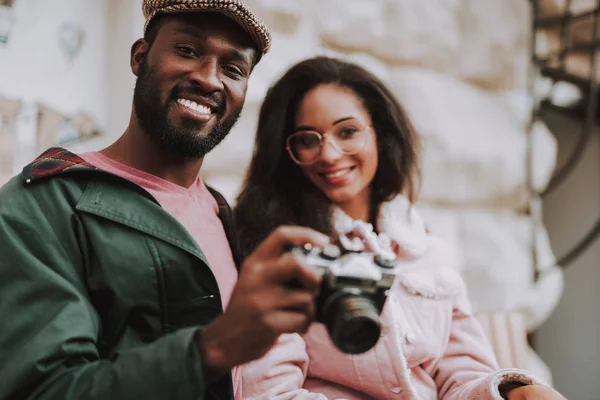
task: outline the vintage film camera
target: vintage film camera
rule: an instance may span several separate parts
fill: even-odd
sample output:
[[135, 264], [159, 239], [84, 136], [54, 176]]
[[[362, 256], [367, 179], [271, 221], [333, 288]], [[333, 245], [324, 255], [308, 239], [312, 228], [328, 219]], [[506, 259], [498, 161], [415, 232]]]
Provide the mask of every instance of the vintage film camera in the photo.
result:
[[307, 263], [323, 274], [322, 286], [317, 301], [316, 321], [324, 323], [333, 342], [340, 351], [350, 354], [362, 354], [376, 345], [381, 333], [379, 317], [396, 276], [396, 259], [393, 253], [378, 254], [347, 249], [342, 245], [320, 248], [307, 244], [303, 246], [290, 246], [285, 250], [304, 255]]

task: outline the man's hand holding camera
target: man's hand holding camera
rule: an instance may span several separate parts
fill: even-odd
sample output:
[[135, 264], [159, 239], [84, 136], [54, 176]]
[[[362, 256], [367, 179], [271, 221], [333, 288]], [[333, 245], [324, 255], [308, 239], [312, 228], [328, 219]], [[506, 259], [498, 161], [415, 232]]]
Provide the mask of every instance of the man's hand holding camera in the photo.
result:
[[[205, 379], [210, 382], [217, 379], [236, 366], [259, 358], [267, 352], [282, 333], [306, 332], [314, 316], [315, 310], [314, 302], [320, 287], [321, 275], [302, 264], [297, 255], [283, 251], [287, 245], [302, 245], [306, 243], [322, 247], [330, 243], [327, 236], [307, 228], [297, 227], [281, 227], [268, 236], [256, 250], [245, 261], [241, 268], [239, 279], [226, 312], [204, 328], [198, 332], [198, 345], [202, 357]], [[289, 282], [294, 281], [301, 283], [294, 290], [290, 290]]]

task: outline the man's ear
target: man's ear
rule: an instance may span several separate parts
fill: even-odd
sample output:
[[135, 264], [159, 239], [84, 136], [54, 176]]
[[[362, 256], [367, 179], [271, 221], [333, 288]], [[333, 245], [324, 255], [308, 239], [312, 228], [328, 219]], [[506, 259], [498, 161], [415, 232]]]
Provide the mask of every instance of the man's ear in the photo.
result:
[[136, 77], [139, 76], [139, 71], [142, 64], [147, 56], [150, 46], [149, 48], [148, 42], [144, 39], [138, 39], [132, 46], [131, 50], [130, 61], [131, 68], [133, 73]]

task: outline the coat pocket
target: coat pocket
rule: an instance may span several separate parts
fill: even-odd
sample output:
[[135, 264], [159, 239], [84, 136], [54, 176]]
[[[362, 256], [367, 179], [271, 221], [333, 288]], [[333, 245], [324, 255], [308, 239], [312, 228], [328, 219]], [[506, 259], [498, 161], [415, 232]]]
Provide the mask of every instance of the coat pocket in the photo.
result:
[[162, 318], [166, 332], [171, 332], [186, 327], [206, 325], [223, 312], [218, 287], [214, 277], [208, 266], [192, 255], [175, 249], [167, 244], [152, 240], [149, 244], [154, 256], [159, 285], [159, 300], [161, 304]]

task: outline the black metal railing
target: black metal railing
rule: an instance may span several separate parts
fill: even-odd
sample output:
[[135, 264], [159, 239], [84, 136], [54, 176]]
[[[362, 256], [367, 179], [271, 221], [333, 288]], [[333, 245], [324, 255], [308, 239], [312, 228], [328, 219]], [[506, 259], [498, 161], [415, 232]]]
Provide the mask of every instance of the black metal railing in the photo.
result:
[[[600, 84], [596, 69], [600, 68], [600, 0], [596, 1], [594, 8], [577, 12], [572, 12], [572, 0], [566, 0], [564, 7], [558, 15], [544, 16], [543, 11], [544, 0], [530, 0], [532, 8], [532, 28], [530, 45], [532, 62], [530, 72], [529, 86], [530, 94], [534, 100], [534, 106], [532, 110], [528, 144], [528, 169], [530, 200], [529, 209], [532, 221], [532, 256], [534, 265], [537, 265], [536, 236], [536, 225], [541, 222], [541, 203], [543, 198], [562, 184], [573, 172], [579, 164], [594, 132], [598, 127]], [[546, 189], [540, 193], [535, 190], [533, 183], [533, 149], [532, 129], [535, 122], [543, 118], [544, 112], [549, 110], [560, 111], [582, 120], [582, 128], [575, 146], [563, 166], [556, 171]], [[555, 84], [559, 82], [567, 82], [579, 88], [582, 97], [578, 103], [568, 107], [555, 105], [549, 96], [539, 99], [535, 91], [535, 82], [540, 76], [551, 80]], [[581, 241], [559, 259], [558, 264], [566, 268], [595, 242], [600, 236], [600, 217], [591, 230], [587, 232]], [[556, 50], [541, 54], [537, 46], [537, 38], [540, 31], [549, 34], [558, 32], [559, 43]], [[589, 73], [583, 74], [579, 71], [575, 71], [569, 63], [569, 57], [579, 57], [589, 68]], [[580, 30], [583, 25], [591, 25], [589, 37], [574, 37], [574, 29], [579, 24]]]

